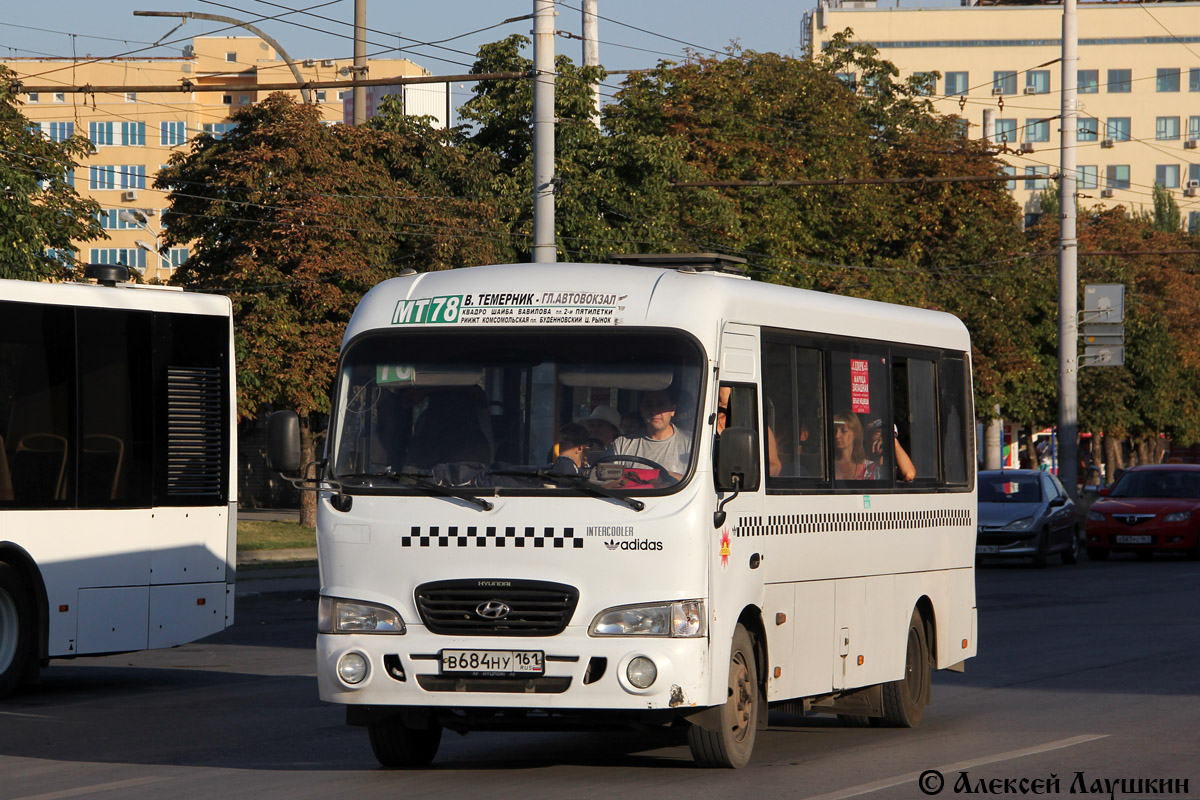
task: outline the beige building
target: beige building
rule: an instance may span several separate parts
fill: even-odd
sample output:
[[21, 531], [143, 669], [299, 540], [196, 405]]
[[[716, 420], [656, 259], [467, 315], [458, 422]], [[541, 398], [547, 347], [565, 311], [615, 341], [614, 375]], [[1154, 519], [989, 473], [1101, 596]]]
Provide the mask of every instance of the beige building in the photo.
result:
[[[160, 250], [165, 193], [152, 188], [157, 171], [196, 134], [206, 131], [218, 136], [232, 127], [228, 117], [239, 107], [252, 104], [280, 86], [296, 82], [290, 69], [269, 44], [256, 37], [197, 37], [181, 57], [161, 58], [138, 57], [91, 60], [13, 58], [1, 60], [25, 86], [160, 86], [250, 84], [254, 89], [236, 92], [176, 91], [79, 94], [49, 91], [24, 94], [22, 113], [41, 128], [42, 134], [57, 141], [76, 134], [89, 137], [96, 151], [73, 172], [75, 190], [101, 204], [100, 220], [110, 239], [77, 243], [76, 258], [86, 263], [120, 263], [137, 269], [147, 279], [167, 280], [188, 255], [187, 247]], [[305, 81], [350, 80], [352, 60], [305, 60], [295, 64]], [[311, 89], [312, 98], [328, 124], [342, 123], [352, 89]], [[428, 75], [425, 70], [407, 59], [381, 60], [369, 60], [369, 79]], [[445, 84], [425, 86], [407, 107], [419, 104], [442, 124], [446, 122]], [[300, 100], [300, 90], [288, 90]]]
[[[995, 141], [1010, 150], [1003, 156], [1019, 179], [1007, 185], [1028, 216], [1039, 212], [1037, 196], [1052, 183], [1036, 175], [1058, 173], [1060, 146], [1062, 5], [1033, 3], [937, 8], [876, 7], [874, 0], [831, 0], [805, 16], [805, 41], [817, 52], [842, 29], [852, 28], [855, 41], [873, 44], [906, 75], [940, 71], [933, 100], [938, 112], [963, 116], [973, 137], [984, 136], [985, 111], [995, 116]], [[1172, 192], [1192, 232], [1200, 223], [1200, 3], [1182, 2], [1130, 3], [1079, 3], [1078, 117], [1077, 152], [1079, 191], [1083, 206], [1120, 204], [1132, 209], [1152, 209], [1152, 188], [1157, 182]]]

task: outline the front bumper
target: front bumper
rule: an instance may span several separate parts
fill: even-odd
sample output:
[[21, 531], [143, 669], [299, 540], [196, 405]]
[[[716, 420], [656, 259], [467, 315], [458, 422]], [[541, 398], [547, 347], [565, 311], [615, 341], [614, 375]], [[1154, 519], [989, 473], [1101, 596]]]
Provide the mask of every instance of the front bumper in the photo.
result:
[[[404, 635], [317, 634], [318, 681], [321, 700], [348, 705], [463, 708], [639, 710], [685, 710], [709, 706], [724, 699], [710, 697], [711, 672], [708, 640], [641, 637], [589, 637], [583, 627], [569, 627], [560, 635], [545, 637], [446, 636], [431, 634], [423, 625], [411, 625]], [[442, 649], [483, 650], [529, 650], [545, 652], [545, 673], [539, 677], [442, 674], [440, 656]], [[369, 667], [361, 683], [351, 686], [337, 676], [337, 660], [350, 651], [363, 655]], [[637, 657], [649, 658], [657, 669], [657, 678], [644, 690], [632, 685], [626, 671], [630, 662]]]
[[1188, 529], [1182, 525], [1133, 526], [1105, 524], [1092, 522], [1088, 525], [1086, 533], [1086, 543], [1089, 548], [1110, 550], [1116, 552], [1157, 551], [1184, 551], [1197, 549], [1198, 543], [1197, 532], [1195, 528]]
[[1038, 550], [1039, 534], [1037, 530], [1026, 532], [1014, 532], [980, 529], [977, 534], [976, 551], [976, 557], [1029, 557], [1037, 554]]

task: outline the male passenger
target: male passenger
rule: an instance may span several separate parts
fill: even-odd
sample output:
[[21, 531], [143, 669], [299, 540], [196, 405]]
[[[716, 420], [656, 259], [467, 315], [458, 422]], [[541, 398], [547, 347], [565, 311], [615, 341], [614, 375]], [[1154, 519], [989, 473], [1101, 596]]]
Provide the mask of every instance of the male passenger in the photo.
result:
[[[650, 460], [665, 468], [670, 478], [678, 482], [687, 470], [690, 458], [691, 433], [675, 427], [673, 421], [676, 411], [676, 403], [666, 390], [647, 392], [641, 398], [639, 408], [644, 424], [644, 432], [637, 436], [619, 436], [608, 450], [608, 455], [631, 455]], [[633, 469], [648, 468], [644, 463], [630, 461]], [[659, 476], [658, 483], [666, 481], [666, 476]]]

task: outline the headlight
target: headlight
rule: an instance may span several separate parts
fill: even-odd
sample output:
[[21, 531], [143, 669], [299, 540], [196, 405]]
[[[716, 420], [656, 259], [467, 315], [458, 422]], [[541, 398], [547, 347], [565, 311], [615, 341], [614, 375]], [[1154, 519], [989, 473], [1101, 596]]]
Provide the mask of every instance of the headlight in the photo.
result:
[[322, 633], [355, 633], [404, 634], [406, 630], [404, 622], [396, 611], [386, 606], [358, 601], [323, 596], [319, 598], [318, 615], [318, 631]]
[[1001, 530], [1008, 531], [1023, 531], [1031, 529], [1035, 522], [1035, 518], [1031, 516], [1025, 518], [1019, 519], [1002, 527]]
[[589, 636], [628, 636], [639, 635], [678, 638], [703, 637], [706, 633], [705, 605], [703, 599], [668, 603], [620, 607], [605, 610], [596, 616], [589, 629]]
[[1100, 512], [1092, 510], [1088, 510], [1087, 519], [1091, 521], [1105, 521], [1105, 516]]
[[1193, 512], [1191, 511], [1183, 511], [1181, 512], [1177, 512], [1166, 515], [1163, 519], [1164, 522], [1182, 522], [1191, 519]]

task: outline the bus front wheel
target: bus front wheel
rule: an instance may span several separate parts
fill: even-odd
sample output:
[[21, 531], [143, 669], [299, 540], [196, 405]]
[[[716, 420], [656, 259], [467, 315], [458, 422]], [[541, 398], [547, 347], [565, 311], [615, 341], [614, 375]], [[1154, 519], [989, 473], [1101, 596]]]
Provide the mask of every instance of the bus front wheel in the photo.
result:
[[921, 721], [925, 708], [930, 701], [932, 661], [924, 622], [919, 611], [914, 610], [908, 630], [904, 677], [883, 685], [884, 724], [894, 727], [916, 727]]
[[754, 745], [759, 705], [762, 701], [759, 690], [756, 659], [753, 641], [745, 628], [740, 623], [735, 628], [730, 657], [726, 703], [719, 709], [719, 723], [713, 731], [694, 724], [688, 728], [688, 742], [694, 761], [701, 767], [741, 768], [749, 762]]
[[34, 650], [33, 603], [29, 592], [19, 573], [7, 563], [0, 562], [0, 699], [10, 694], [36, 665]]
[[371, 722], [368, 726], [369, 737], [373, 753], [382, 766], [392, 768], [412, 768], [425, 767], [432, 763], [440, 744], [443, 726], [431, 721], [426, 729], [406, 726], [402, 718], [397, 716]]

